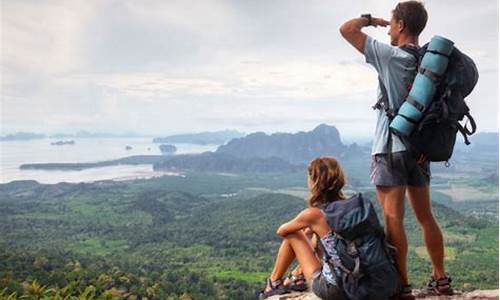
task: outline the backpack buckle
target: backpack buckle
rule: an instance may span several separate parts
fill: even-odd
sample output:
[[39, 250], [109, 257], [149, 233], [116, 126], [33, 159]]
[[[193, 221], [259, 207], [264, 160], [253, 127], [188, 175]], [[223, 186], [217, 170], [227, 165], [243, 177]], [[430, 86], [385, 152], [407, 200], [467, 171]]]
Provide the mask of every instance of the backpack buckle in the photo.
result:
[[352, 241], [348, 243], [347, 249], [347, 253], [351, 256], [358, 256], [359, 253], [357, 249], [356, 244], [354, 241]]

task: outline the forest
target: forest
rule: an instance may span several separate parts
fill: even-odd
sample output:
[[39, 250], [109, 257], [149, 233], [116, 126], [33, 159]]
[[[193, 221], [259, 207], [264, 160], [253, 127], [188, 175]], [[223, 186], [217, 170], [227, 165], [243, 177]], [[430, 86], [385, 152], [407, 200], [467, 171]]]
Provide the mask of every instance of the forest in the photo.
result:
[[[187, 173], [182, 176], [165, 176], [151, 179], [118, 182], [108, 181], [75, 184], [63, 183], [48, 185], [30, 181], [18, 181], [0, 185], [0, 298], [11, 299], [253, 299], [271, 270], [280, 239], [275, 233], [278, 226], [287, 221], [306, 206], [306, 175], [302, 171], [287, 174], [255, 173], [239, 174]], [[434, 211], [444, 232], [446, 247], [446, 265], [456, 288], [463, 290], [496, 288], [498, 281], [498, 218], [478, 213], [476, 207], [485, 210], [484, 201], [467, 207], [462, 204], [455, 207], [452, 198], [439, 190], [433, 193]], [[430, 263], [423, 244], [420, 230], [410, 210], [407, 210], [406, 225], [410, 243], [409, 260], [410, 279], [417, 288], [425, 285], [430, 273]], [[375, 203], [374, 189], [361, 184], [354, 178], [347, 188], [347, 193], [361, 191]], [[498, 206], [485, 201], [489, 211], [498, 211]]]

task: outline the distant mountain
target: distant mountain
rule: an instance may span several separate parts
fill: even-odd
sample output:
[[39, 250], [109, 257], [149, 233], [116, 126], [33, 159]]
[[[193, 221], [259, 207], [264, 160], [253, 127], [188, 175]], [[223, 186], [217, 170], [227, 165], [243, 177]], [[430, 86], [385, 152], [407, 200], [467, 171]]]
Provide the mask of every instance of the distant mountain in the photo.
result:
[[44, 134], [40, 134], [29, 132], [16, 132], [18, 133], [10, 134], [5, 136], [1, 136], [0, 139], [2, 141], [25, 140], [28, 140], [45, 138], [46, 137]]
[[361, 151], [361, 147], [355, 144], [348, 146], [342, 143], [339, 132], [335, 126], [330, 126], [325, 124], [321, 124], [309, 132], [287, 133], [276, 133], [269, 135], [262, 132], [253, 133], [241, 138], [234, 139], [225, 145], [220, 146], [215, 153], [226, 154], [241, 158], [247, 158], [256, 157], [261, 158], [278, 157], [292, 163], [306, 163], [315, 157], [325, 155], [331, 155], [339, 157], [345, 156], [350, 152]]
[[82, 130], [80, 131], [79, 131], [74, 134], [68, 134], [60, 133], [51, 135], [48, 137], [55, 138], [65, 138], [69, 137], [88, 138], [111, 138], [132, 137], [141, 137], [145, 136], [137, 133], [130, 132], [122, 133], [97, 132], [91, 132], [83, 130]]
[[226, 153], [205, 152], [200, 154], [190, 154], [176, 155], [167, 160], [156, 163], [152, 166], [154, 170], [171, 171], [183, 171], [214, 172], [240, 173], [257, 172], [291, 172], [304, 169], [304, 166], [293, 165], [286, 161], [278, 157], [256, 158], [239, 158]]
[[490, 152], [498, 152], [499, 148], [499, 132], [480, 132], [471, 136], [469, 139], [471, 143], [470, 145], [465, 145], [462, 135], [458, 132], [455, 146], [457, 150], [467, 151], [471, 151], [478, 152], [476, 151], [485, 152], [483, 151]]
[[179, 143], [202, 144], [202, 145], [209, 144], [217, 144], [221, 145], [232, 139], [242, 137], [246, 134], [233, 130], [225, 130], [223, 131], [206, 132], [187, 134], [183, 134], [173, 135], [165, 137], [158, 137], [153, 139], [153, 143]]
[[144, 135], [139, 134], [131, 132], [118, 134], [103, 132], [97, 132], [79, 131], [73, 134], [66, 133], [46, 134], [42, 134], [30, 132], [18, 132], [10, 134], [4, 136], [0, 136], [0, 141], [25, 140], [39, 139], [48, 138], [110, 138], [133, 137], [144, 137]]
[[499, 146], [499, 133], [497, 132], [482, 132], [475, 135], [474, 135], [470, 138], [472, 147], [475, 149], [478, 149], [498, 152]]

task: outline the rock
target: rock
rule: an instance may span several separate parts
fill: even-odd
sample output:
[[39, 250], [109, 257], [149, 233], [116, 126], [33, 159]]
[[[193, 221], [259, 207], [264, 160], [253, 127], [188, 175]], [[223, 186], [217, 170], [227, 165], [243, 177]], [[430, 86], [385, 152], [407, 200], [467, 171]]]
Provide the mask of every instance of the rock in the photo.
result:
[[242, 173], [290, 172], [295, 172], [306, 168], [302, 166], [293, 165], [286, 161], [278, 157], [260, 158], [241, 158], [222, 153], [205, 152], [200, 154], [184, 154], [172, 156], [169, 159], [153, 164], [153, 170], [158, 171], [175, 171], [218, 172], [235, 174]]
[[168, 155], [173, 154], [177, 151], [177, 149], [175, 145], [167, 144], [161, 144], [159, 147], [160, 151], [164, 154]]
[[[413, 294], [415, 295], [417, 299], [441, 300], [445, 299], [454, 300], [488, 300], [499, 299], [499, 290], [478, 290], [470, 292], [465, 292], [463, 293], [458, 291], [456, 294], [449, 296], [431, 296], [425, 295], [424, 291], [418, 290], [413, 290]], [[282, 295], [277, 295], [266, 299], [273, 300], [322, 300], [310, 292], [295, 292]]]
[[62, 141], [52, 142], [49, 144], [54, 145], [60, 146], [63, 145], [73, 145], [75, 144], [74, 140], [70, 140], [66, 141]]
[[349, 147], [342, 143], [339, 132], [335, 126], [330, 126], [325, 124], [321, 124], [309, 132], [287, 133], [275, 133], [268, 135], [263, 132], [259, 132], [253, 133], [241, 138], [233, 139], [226, 144], [220, 146], [215, 152], [219, 154], [228, 154], [238, 158], [251, 158], [255, 157], [262, 158], [279, 157], [294, 164], [307, 163], [312, 159], [316, 157], [325, 155], [342, 156]]
[[285, 300], [289, 299], [298, 300], [321, 300], [320, 298], [315, 295], [311, 292], [294, 292], [286, 294], [273, 296], [266, 299], [273, 300]]

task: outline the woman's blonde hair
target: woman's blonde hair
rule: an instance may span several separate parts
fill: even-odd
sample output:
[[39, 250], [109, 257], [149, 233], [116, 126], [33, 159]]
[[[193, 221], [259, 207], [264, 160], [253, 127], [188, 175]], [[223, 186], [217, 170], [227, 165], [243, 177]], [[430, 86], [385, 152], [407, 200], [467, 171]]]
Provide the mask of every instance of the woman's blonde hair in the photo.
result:
[[320, 157], [314, 159], [309, 163], [308, 170], [309, 177], [312, 182], [311, 193], [308, 202], [311, 207], [318, 207], [322, 205], [336, 200], [345, 199], [342, 189], [346, 183], [346, 178], [343, 169], [338, 161], [334, 157], [328, 156]]

